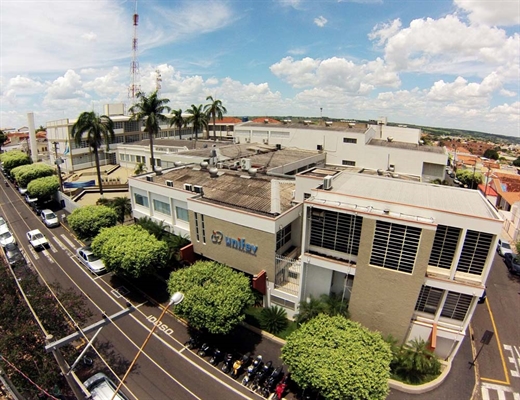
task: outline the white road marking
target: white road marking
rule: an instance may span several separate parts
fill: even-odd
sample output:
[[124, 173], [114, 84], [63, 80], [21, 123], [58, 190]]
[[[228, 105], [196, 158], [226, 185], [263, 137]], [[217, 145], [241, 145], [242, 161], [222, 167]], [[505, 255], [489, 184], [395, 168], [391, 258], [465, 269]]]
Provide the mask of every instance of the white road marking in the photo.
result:
[[57, 243], [58, 245], [62, 250], [67, 251], [68, 249], [66, 247], [57, 237], [53, 236], [53, 238]]
[[513, 392], [512, 387], [495, 384], [483, 382], [481, 385], [482, 400], [490, 400], [490, 394], [495, 393], [499, 400], [505, 400], [512, 397], [510, 396], [506, 396], [506, 393], [511, 393], [513, 400], [520, 400], [520, 393]]
[[64, 234], [62, 234], [60, 235], [63, 240], [73, 249], [75, 249], [77, 246]]
[[49, 250], [44, 249], [43, 251], [42, 249], [42, 252], [48, 260], [50, 263], [55, 264], [55, 263], [54, 259], [53, 259], [48, 251]]
[[37, 261], [40, 258], [39, 255], [31, 245], [29, 248], [29, 250], [30, 252]]

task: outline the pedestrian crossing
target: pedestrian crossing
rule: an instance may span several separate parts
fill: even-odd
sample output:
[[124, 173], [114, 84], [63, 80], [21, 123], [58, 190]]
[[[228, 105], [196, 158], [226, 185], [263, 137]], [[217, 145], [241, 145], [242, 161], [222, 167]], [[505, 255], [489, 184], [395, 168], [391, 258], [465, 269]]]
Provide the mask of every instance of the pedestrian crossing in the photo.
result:
[[508, 386], [505, 386], [496, 384], [486, 383], [483, 382], [481, 385], [482, 400], [520, 400], [520, 393], [514, 392], [512, 388]]

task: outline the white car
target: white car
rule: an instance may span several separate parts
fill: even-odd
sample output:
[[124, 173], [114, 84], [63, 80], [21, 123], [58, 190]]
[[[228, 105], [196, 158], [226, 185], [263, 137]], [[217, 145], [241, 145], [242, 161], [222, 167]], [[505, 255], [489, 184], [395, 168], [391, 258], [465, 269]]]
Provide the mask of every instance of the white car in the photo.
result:
[[500, 256], [504, 257], [506, 253], [512, 253], [512, 249], [510, 243], [507, 241], [502, 239], [498, 239], [497, 247], [497, 251]]
[[77, 249], [76, 253], [78, 258], [80, 262], [86, 266], [89, 270], [96, 274], [99, 274], [106, 271], [106, 268], [101, 258], [94, 254], [90, 246], [85, 246]]
[[7, 223], [3, 217], [1, 215], [0, 217], [0, 230], [1, 230], [5, 227], [7, 227]]
[[25, 196], [27, 192], [27, 188], [25, 188], [19, 187], [18, 189], [19, 193], [23, 196]]
[[16, 244], [16, 240], [12, 233], [8, 230], [6, 223], [4, 226], [3, 224], [0, 230], [0, 246], [5, 247], [6, 245], [11, 243]]
[[33, 247], [34, 249], [38, 249], [39, 248], [43, 249], [50, 246], [48, 241], [44, 235], [38, 229], [34, 229], [36, 230], [29, 231], [26, 235], [29, 242]]
[[49, 209], [45, 209], [41, 211], [40, 215], [42, 220], [47, 227], [56, 227], [60, 225], [58, 218], [58, 216], [51, 210]]

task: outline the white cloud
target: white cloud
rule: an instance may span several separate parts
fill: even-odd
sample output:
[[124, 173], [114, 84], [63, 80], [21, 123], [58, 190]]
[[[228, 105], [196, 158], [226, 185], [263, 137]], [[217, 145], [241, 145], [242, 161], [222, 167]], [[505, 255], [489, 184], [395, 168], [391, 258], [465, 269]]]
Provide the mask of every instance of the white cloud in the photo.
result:
[[314, 24], [318, 26], [319, 27], [323, 27], [327, 24], [328, 20], [324, 17], [322, 16], [320, 16], [314, 19]]
[[45, 101], [60, 100], [67, 100], [74, 99], [80, 97], [87, 97], [86, 93], [83, 90], [83, 86], [80, 75], [78, 75], [74, 70], [68, 70], [63, 76], [58, 78], [52, 82], [46, 90], [47, 95], [46, 96]]
[[504, 30], [483, 25], [467, 25], [452, 14], [436, 20], [431, 18], [413, 20], [408, 28], [400, 29], [400, 24], [395, 21], [390, 24], [375, 28], [369, 37], [380, 45], [384, 46], [385, 62], [396, 69], [401, 70], [431, 73], [458, 74], [463, 73], [475, 76], [485, 76], [495, 70], [499, 71], [504, 79], [518, 79], [517, 72], [515, 77], [513, 71], [518, 71], [520, 58], [519, 35], [508, 36]]
[[518, 0], [496, 0], [492, 1], [472, 0], [454, 0], [455, 5], [469, 14], [469, 18], [471, 22], [499, 26], [511, 26], [520, 24], [520, 5]]
[[306, 54], [307, 50], [303, 48], [295, 48], [287, 51], [288, 54], [293, 55], [301, 55]]
[[81, 38], [86, 40], [87, 41], [96, 41], [97, 37], [97, 35], [93, 32], [88, 32], [90, 33], [85, 33], [81, 35]]

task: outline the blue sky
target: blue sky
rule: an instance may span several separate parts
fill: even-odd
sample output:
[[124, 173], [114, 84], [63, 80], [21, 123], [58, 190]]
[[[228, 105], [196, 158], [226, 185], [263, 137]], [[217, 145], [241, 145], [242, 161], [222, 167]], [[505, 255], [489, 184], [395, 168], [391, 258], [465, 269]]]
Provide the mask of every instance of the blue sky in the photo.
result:
[[[336, 118], [371, 119], [385, 116], [392, 122], [473, 130], [520, 137], [520, 0], [432, 0], [428, 1], [364, 0], [279, 0], [187, 1], [141, 0], [136, 4], [139, 16], [138, 37], [139, 85], [147, 93], [155, 89], [157, 70], [161, 75], [161, 96], [169, 99], [171, 108], [185, 110], [193, 104], [205, 104], [208, 94], [221, 100], [231, 116], [267, 116], [286, 115], [312, 117], [323, 115]], [[130, 103], [128, 96], [132, 50], [134, 1], [95, 0], [65, 1], [0, 0], [0, 129], [27, 126], [27, 112], [34, 112], [37, 127], [61, 118], [75, 119], [82, 111], [93, 110], [102, 113], [104, 103]]]

